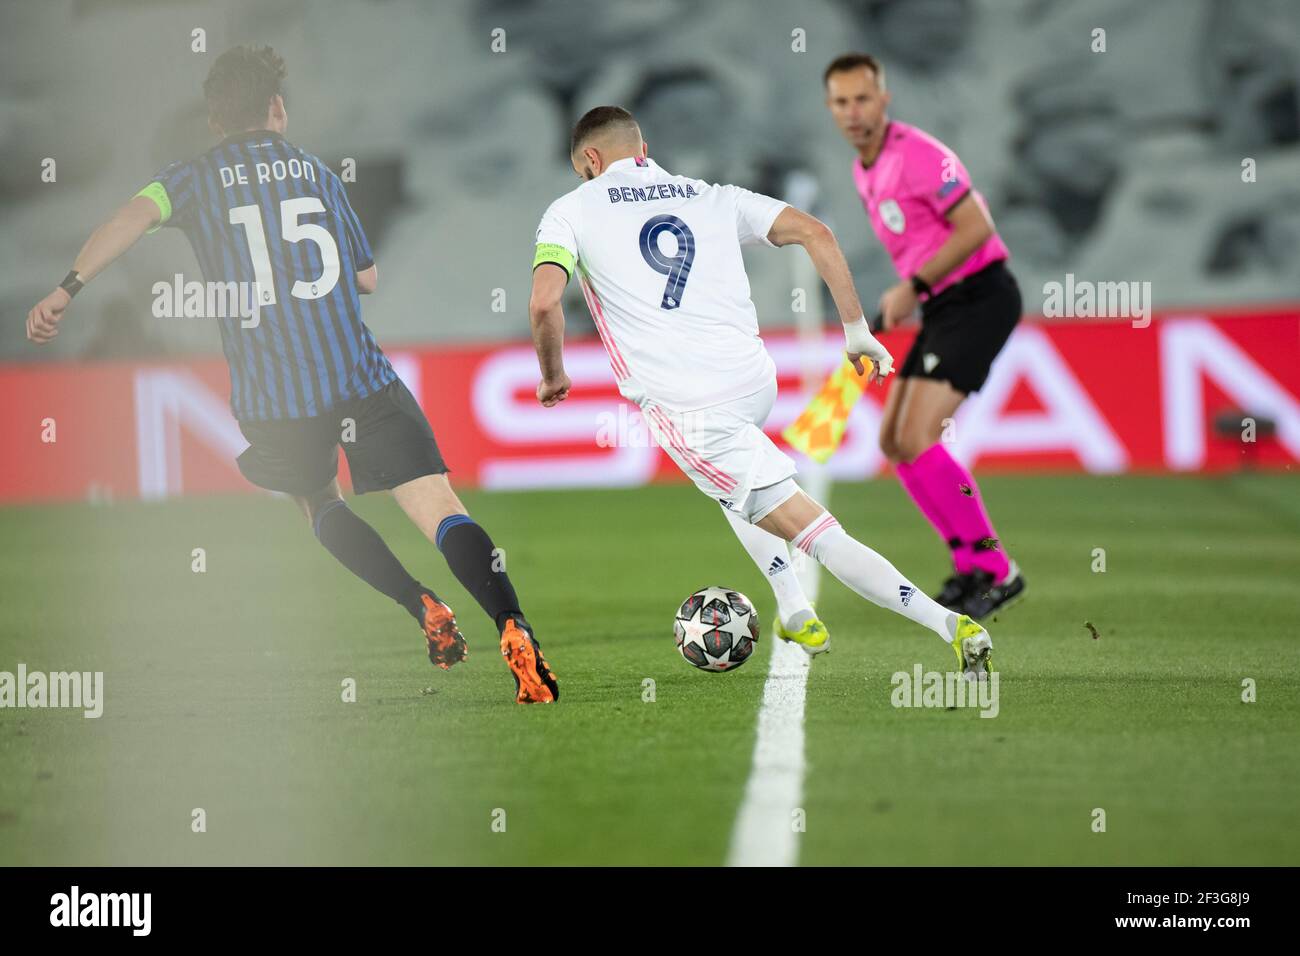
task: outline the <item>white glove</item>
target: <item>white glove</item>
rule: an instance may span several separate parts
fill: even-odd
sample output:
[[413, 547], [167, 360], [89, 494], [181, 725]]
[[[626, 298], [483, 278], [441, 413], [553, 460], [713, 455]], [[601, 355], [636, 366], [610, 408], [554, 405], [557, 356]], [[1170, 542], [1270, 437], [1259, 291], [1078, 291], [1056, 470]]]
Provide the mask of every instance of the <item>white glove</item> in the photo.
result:
[[892, 372], [893, 366], [892, 356], [872, 334], [864, 315], [855, 323], [845, 325], [846, 351], [852, 360], [852, 356], [864, 356], [871, 360], [875, 368], [873, 379], [882, 380]]

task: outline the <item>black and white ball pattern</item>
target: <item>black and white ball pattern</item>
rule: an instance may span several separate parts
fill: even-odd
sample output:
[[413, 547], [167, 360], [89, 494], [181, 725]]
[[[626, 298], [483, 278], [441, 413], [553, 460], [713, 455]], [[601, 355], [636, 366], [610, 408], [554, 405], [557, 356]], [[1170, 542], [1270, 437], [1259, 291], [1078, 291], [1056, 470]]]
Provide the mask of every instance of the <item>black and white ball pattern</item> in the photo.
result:
[[759, 638], [759, 624], [754, 605], [741, 592], [721, 587], [706, 587], [693, 593], [679, 608], [674, 623], [674, 632], [678, 650], [686, 661], [703, 670], [717, 672], [736, 669], [753, 654], [754, 644]]

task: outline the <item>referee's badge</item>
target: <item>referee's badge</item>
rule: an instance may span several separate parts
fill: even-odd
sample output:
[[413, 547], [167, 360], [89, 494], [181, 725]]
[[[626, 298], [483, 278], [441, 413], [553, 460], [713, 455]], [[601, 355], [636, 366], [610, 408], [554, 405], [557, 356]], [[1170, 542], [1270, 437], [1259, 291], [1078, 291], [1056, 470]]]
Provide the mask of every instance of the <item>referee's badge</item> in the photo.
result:
[[897, 201], [890, 198], [881, 202], [878, 207], [878, 212], [882, 221], [886, 227], [896, 234], [902, 234], [905, 228], [905, 217]]

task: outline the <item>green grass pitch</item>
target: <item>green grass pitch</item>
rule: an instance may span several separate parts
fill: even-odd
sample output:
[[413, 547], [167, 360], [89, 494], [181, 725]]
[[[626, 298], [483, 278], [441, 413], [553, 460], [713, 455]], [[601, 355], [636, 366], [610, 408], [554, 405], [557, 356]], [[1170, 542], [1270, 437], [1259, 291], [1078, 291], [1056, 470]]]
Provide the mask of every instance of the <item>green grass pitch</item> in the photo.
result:
[[[0, 864], [721, 864], [749, 769], [770, 648], [771, 594], [711, 503], [684, 484], [625, 491], [469, 494], [466, 503], [498, 543], [563, 688], [558, 706], [518, 707], [490, 626], [435, 552], [382, 495], [352, 501], [415, 573], [456, 607], [472, 648], [468, 663], [445, 674], [428, 666], [420, 634], [405, 613], [352, 578], [319, 547], [292, 506], [269, 498], [214, 498], [152, 504], [15, 508], [0, 511], [0, 669], [105, 671], [106, 706], [98, 721], [67, 710], [0, 710]], [[1212, 478], [986, 477], [981, 483], [1000, 530], [1030, 582], [1026, 600], [993, 623], [1001, 713], [892, 708], [890, 674], [916, 665], [945, 670], [951, 654], [931, 633], [865, 603], [827, 576], [819, 608], [836, 641], [832, 653], [813, 662], [807, 696], [804, 864], [1297, 864], [1300, 860], [1300, 647], [1300, 479], [1282, 474]], [[688, 592], [711, 582], [743, 589], [761, 610], [765, 635], [752, 661], [730, 675], [695, 672], [674, 651], [670, 616]], [[946, 573], [943, 547], [891, 480], [835, 486], [831, 504], [844, 525], [928, 590]], [[206, 811], [206, 833], [191, 832], [193, 809]], [[342, 701], [343, 679], [356, 680], [357, 702]], [[1257, 702], [1242, 702], [1243, 679], [1256, 681]], [[1106, 833], [1093, 832], [1093, 808], [1106, 810]], [[205, 549], [206, 572], [191, 570], [193, 548]], [[1093, 573], [1094, 548], [1105, 549], [1106, 573]], [[643, 702], [644, 679], [655, 680], [655, 701]]]

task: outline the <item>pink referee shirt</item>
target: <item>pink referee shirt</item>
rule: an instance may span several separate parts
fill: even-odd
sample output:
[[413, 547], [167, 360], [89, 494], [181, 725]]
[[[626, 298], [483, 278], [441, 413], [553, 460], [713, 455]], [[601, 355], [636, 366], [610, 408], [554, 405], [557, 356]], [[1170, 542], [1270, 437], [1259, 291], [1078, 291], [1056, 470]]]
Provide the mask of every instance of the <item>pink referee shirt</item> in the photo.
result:
[[[890, 257], [900, 278], [908, 279], [933, 256], [954, 230], [944, 215], [969, 192], [987, 214], [987, 205], [982, 195], [971, 187], [969, 173], [954, 152], [935, 138], [907, 124], [891, 120], [880, 152], [869, 168], [858, 159], [852, 163], [855, 183], [874, 230]], [[935, 294], [996, 261], [1009, 258], [1009, 251], [996, 232], [932, 289]]]

